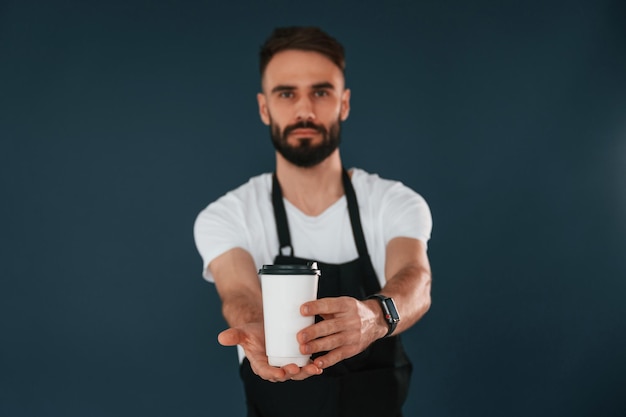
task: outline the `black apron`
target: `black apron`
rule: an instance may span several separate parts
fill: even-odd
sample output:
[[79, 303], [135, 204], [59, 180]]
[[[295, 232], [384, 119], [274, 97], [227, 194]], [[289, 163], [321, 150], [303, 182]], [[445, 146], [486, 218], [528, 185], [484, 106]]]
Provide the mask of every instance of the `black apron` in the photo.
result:
[[[363, 352], [324, 370], [321, 376], [313, 376], [301, 381], [286, 381], [278, 384], [266, 381], [254, 374], [246, 357], [240, 368], [240, 374], [244, 384], [249, 417], [350, 417], [394, 417], [402, 415], [401, 408], [406, 399], [412, 370], [412, 366], [405, 353], [399, 335], [376, 341]], [[342, 177], [353, 234], [358, 252], [358, 259], [342, 264], [327, 264], [316, 260], [297, 258], [293, 254], [285, 209], [280, 186], [274, 174], [272, 196], [280, 247], [279, 252], [273, 264], [304, 264], [315, 260], [321, 272], [318, 290], [318, 298], [344, 296], [350, 296], [360, 300], [380, 291], [380, 285], [372, 265], [367, 249], [361, 225], [357, 200], [348, 174], [344, 169]]]

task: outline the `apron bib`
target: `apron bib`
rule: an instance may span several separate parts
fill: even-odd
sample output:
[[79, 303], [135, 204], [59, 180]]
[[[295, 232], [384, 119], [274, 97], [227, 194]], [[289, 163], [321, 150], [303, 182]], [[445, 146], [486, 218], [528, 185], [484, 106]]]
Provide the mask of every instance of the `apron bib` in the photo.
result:
[[[274, 383], [264, 380], [253, 373], [247, 358], [241, 364], [240, 373], [245, 389], [249, 417], [333, 417], [402, 416], [401, 408], [407, 397], [412, 366], [404, 351], [399, 335], [378, 340], [361, 353], [324, 370], [323, 375], [310, 377], [303, 381], [289, 381]], [[274, 264], [304, 264], [315, 260], [321, 272], [318, 288], [318, 298], [348, 296], [363, 300], [370, 295], [378, 292], [381, 288], [369, 257], [361, 225], [357, 200], [348, 174], [344, 169], [342, 177], [353, 234], [358, 252], [358, 259], [342, 264], [329, 264], [312, 259], [304, 259], [294, 256], [281, 189], [275, 174], [273, 178], [272, 198], [280, 246], [279, 253], [274, 260]], [[317, 353], [314, 358], [325, 353]]]

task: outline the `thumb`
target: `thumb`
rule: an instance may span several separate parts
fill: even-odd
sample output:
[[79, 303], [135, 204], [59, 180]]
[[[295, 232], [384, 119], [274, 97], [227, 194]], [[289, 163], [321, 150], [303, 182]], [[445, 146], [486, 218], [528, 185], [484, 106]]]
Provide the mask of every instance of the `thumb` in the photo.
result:
[[230, 328], [223, 331], [218, 334], [218, 341], [221, 345], [226, 346], [234, 346], [242, 343], [244, 339], [244, 335], [242, 331], [238, 329], [234, 328]]

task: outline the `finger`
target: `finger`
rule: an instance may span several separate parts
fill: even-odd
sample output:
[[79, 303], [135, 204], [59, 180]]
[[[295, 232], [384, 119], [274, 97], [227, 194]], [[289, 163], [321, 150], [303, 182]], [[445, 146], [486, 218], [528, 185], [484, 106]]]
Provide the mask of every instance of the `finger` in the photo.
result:
[[322, 374], [323, 370], [311, 363], [310, 363], [301, 368], [300, 372], [296, 374], [291, 376], [291, 379], [299, 381], [306, 379], [310, 377]]
[[293, 363], [282, 367], [282, 369], [285, 373], [284, 380], [301, 380], [313, 375], [321, 374], [321, 370], [314, 365], [310, 362], [302, 368], [297, 365]]
[[234, 346], [240, 344], [244, 341], [244, 336], [243, 332], [238, 329], [232, 328], [228, 328], [230, 329], [225, 330], [218, 334], [218, 341], [221, 345], [226, 346]]
[[314, 353], [330, 351], [341, 347], [353, 345], [349, 336], [346, 332], [339, 333], [316, 339], [312, 340], [305, 344], [300, 344], [300, 349], [301, 353], [309, 355]]
[[325, 369], [329, 367], [334, 365], [339, 362], [354, 355], [356, 353], [348, 353], [349, 348], [345, 347], [342, 347], [331, 351], [326, 354], [315, 359], [314, 363], [318, 368]]
[[297, 365], [293, 363], [282, 367], [283, 371], [285, 372], [286, 376], [287, 379], [291, 379], [294, 375], [296, 375], [300, 372], [301, 368]]
[[267, 380], [271, 382], [283, 382], [289, 379], [283, 371], [277, 368], [271, 367], [271, 369], [267, 369], [263, 368], [261, 369], [257, 369], [256, 374], [263, 379]]
[[271, 382], [282, 382], [289, 379], [286, 375], [285, 371], [281, 368], [276, 367], [272, 366], [267, 363], [267, 358], [253, 357], [248, 357], [252, 371], [257, 375], [263, 379], [267, 380]]
[[[290, 364], [281, 368], [269, 367], [272, 369], [264, 369], [264, 366], [260, 366], [256, 369], [253, 368], [253, 371], [262, 378], [272, 382], [283, 382], [289, 380], [303, 380], [312, 376], [319, 375], [324, 371], [312, 363], [310, 363], [301, 368], [294, 364]], [[281, 373], [275, 371], [283, 371]]]
[[349, 297], [328, 297], [307, 302], [302, 305], [300, 311], [302, 315], [306, 316], [330, 314], [334, 314], [339, 312], [346, 311], [348, 300], [353, 300]]
[[341, 332], [348, 327], [346, 321], [341, 319], [328, 319], [314, 324], [303, 329], [297, 334], [297, 339], [299, 343], [304, 344], [312, 340], [322, 337]]

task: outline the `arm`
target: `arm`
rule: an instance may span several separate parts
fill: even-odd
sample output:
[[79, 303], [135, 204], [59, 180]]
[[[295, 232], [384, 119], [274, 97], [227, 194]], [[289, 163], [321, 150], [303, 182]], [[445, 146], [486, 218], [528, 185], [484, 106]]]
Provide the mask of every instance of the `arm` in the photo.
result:
[[[376, 300], [361, 301], [348, 297], [322, 299], [307, 303], [302, 306], [302, 313], [309, 315], [320, 314], [325, 320], [305, 329], [298, 334], [302, 353], [329, 352], [315, 360], [315, 364], [321, 368], [329, 367], [342, 360], [353, 356], [363, 351], [373, 342], [386, 334], [388, 327], [383, 318], [380, 303]], [[399, 334], [412, 326], [428, 311], [431, 302], [430, 297], [431, 274], [425, 246], [420, 240], [409, 238], [395, 238], [390, 241], [386, 249], [386, 262], [385, 266], [386, 282], [380, 293], [394, 299], [401, 319], [393, 334]]]
[[262, 378], [274, 382], [292, 379], [302, 379], [321, 373], [321, 369], [312, 364], [300, 368], [294, 363], [281, 368], [274, 367], [269, 365], [265, 349], [261, 288], [252, 256], [246, 251], [240, 248], [235, 248], [219, 256], [210, 263], [209, 267], [213, 275], [217, 290], [222, 302], [222, 312], [230, 328], [222, 332], [218, 336], [219, 343], [225, 346], [241, 345], [244, 350], [254, 372]]

